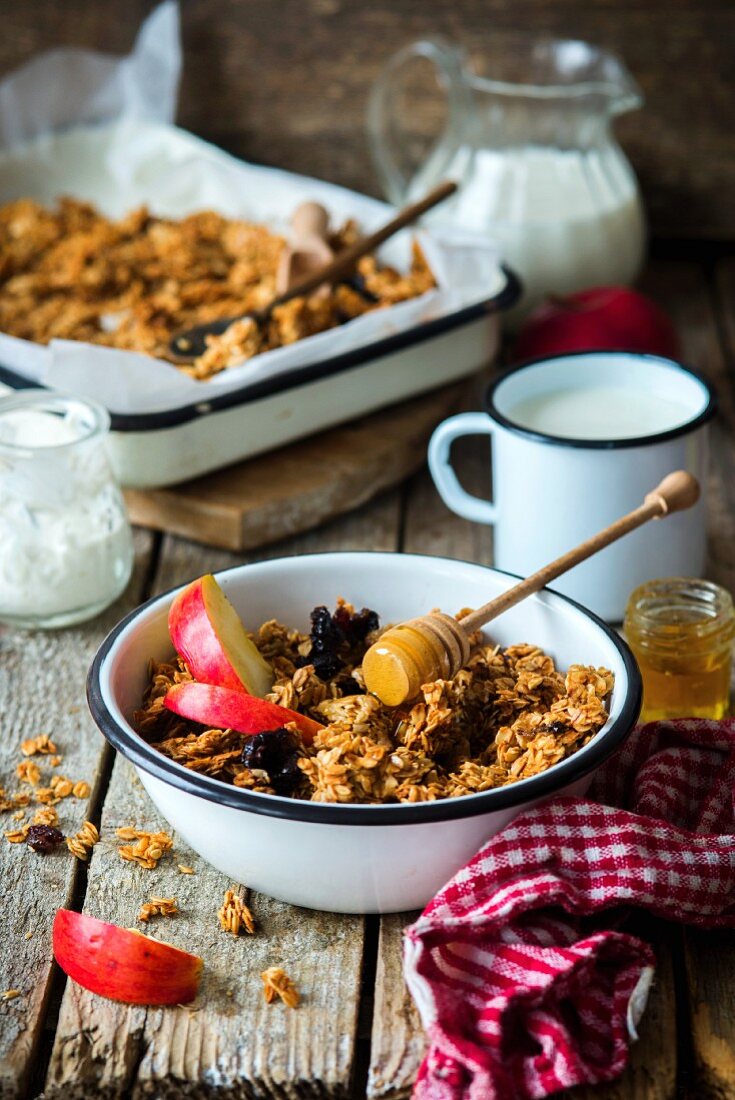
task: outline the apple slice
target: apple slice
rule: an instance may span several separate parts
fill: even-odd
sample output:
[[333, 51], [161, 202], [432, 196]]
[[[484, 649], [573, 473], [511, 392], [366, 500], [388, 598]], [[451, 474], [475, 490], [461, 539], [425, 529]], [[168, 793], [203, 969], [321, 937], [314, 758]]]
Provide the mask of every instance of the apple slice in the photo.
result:
[[142, 1005], [175, 1005], [192, 1001], [197, 996], [203, 963], [202, 959], [165, 943], [82, 913], [61, 908], [57, 911], [53, 926], [53, 949], [56, 960], [63, 971], [76, 982], [90, 991], [113, 1000]]
[[248, 636], [237, 613], [212, 575], [207, 574], [194, 581], [176, 596], [169, 611], [169, 632], [177, 653], [184, 658], [196, 681], [250, 693], [261, 698], [271, 690], [274, 676], [272, 668]]
[[192, 682], [184, 682], [171, 687], [164, 698], [164, 706], [180, 716], [213, 728], [235, 730], [241, 733], [250, 735], [283, 727], [290, 722], [295, 723], [305, 744], [311, 744], [314, 736], [323, 726], [305, 715], [260, 698], [227, 688]]

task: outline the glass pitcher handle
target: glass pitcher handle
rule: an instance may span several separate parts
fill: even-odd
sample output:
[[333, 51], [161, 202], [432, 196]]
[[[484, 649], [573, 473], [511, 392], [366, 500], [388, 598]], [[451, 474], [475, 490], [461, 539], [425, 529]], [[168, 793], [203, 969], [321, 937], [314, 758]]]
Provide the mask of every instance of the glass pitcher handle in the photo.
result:
[[[367, 130], [374, 163], [385, 193], [392, 203], [399, 205], [408, 198], [416, 174], [431, 161], [430, 178], [422, 178], [423, 189], [427, 189], [444, 178], [455, 156], [465, 142], [473, 110], [472, 93], [464, 73], [465, 54], [459, 47], [439, 36], [417, 41], [401, 49], [391, 57], [372, 88], [368, 101]], [[394, 113], [396, 80], [401, 70], [415, 58], [425, 58], [435, 65], [440, 86], [446, 94], [448, 114], [446, 126], [423, 165], [417, 164], [409, 174], [401, 165], [398, 153], [401, 137], [401, 127]]]

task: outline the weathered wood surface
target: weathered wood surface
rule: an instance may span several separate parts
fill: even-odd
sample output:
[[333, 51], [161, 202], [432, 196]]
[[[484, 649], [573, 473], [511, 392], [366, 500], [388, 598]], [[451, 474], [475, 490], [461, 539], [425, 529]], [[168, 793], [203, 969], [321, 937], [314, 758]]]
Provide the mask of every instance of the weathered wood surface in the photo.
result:
[[[735, 1096], [735, 934], [686, 931], [685, 938], [686, 973], [689, 989], [689, 1006], [694, 1057], [701, 1095], [709, 1100], [729, 1100]], [[715, 433], [714, 450], [718, 473], [716, 484], [718, 511], [711, 569], [716, 579], [735, 593], [735, 384], [733, 370], [735, 362], [735, 261], [721, 262], [715, 273], [715, 302], [724, 342], [724, 355], [714, 346], [709, 351], [707, 373], [718, 387], [720, 408], [719, 425]]]
[[[178, 844], [156, 872], [144, 872], [118, 859], [113, 829], [119, 823], [162, 824], [124, 762], [117, 763], [107, 792], [107, 756], [83, 704], [85, 670], [97, 643], [121, 607], [90, 626], [49, 636], [0, 631], [0, 782], [11, 788], [18, 744], [28, 733], [51, 732], [61, 744], [63, 774], [99, 780], [89, 808], [69, 801], [60, 808], [67, 831], [89, 816], [98, 821], [103, 794], [102, 838], [87, 872], [62, 855], [42, 859], [25, 849], [3, 844], [4, 890], [0, 988], [21, 988], [24, 997], [0, 1005], [0, 1097], [36, 1096], [43, 1087], [48, 1098], [117, 1096], [282, 1097], [350, 1096], [386, 1100], [408, 1097], [425, 1045], [418, 1018], [401, 978], [400, 938], [408, 916], [384, 917], [377, 944], [372, 933], [377, 920], [307, 913], [253, 894], [248, 900], [260, 925], [257, 936], [235, 940], [220, 931], [215, 917], [228, 881]], [[571, 1091], [568, 1100], [668, 1100], [676, 1094], [691, 1100], [735, 1098], [735, 950], [732, 935], [697, 934], [650, 924], [643, 932], [656, 944], [657, 978], [625, 1076], [609, 1086]], [[130, 926], [142, 901], [154, 892], [178, 897], [181, 915], [152, 924], [151, 933], [204, 954], [208, 972], [198, 1011], [132, 1009], [103, 1002], [66, 982], [56, 1025], [50, 962], [50, 924], [56, 906], [68, 903]], [[713, 472], [708, 492], [711, 506], [710, 575], [735, 590], [735, 460], [735, 413], [731, 370], [735, 351], [735, 264], [721, 264], [714, 274], [714, 300], [698, 266], [689, 262], [652, 265], [645, 284], [679, 321], [686, 358], [716, 382], [723, 416], [713, 433]], [[326, 549], [397, 549], [491, 562], [492, 531], [448, 514], [423, 471], [400, 492], [390, 493], [348, 518], [268, 550], [267, 557]], [[164, 537], [152, 587], [158, 591], [244, 558]], [[306, 999], [297, 1013], [261, 1001], [259, 971], [279, 962], [298, 980]], [[463, 482], [471, 491], [488, 493], [487, 448], [475, 439], [457, 454]], [[150, 537], [139, 536], [139, 570], [127, 600], [136, 600], [147, 586]], [[178, 861], [196, 867], [195, 876], [179, 875]], [[56, 1034], [47, 1075], [46, 1062], [54, 1029]], [[680, 998], [678, 1040], [675, 998]]]
[[[735, 183], [735, 135], [731, 123], [735, 91], [731, 51], [735, 28], [735, 6], [718, 0], [684, 0], [673, 7], [664, 0], [616, 5], [603, 0], [575, 0], [561, 5], [550, 0], [499, 0], [490, 8], [481, 0], [431, 0], [379, 0], [367, 5], [358, 0], [256, 0], [238, 4], [215, 0], [188, 0], [182, 6], [185, 61], [180, 117], [183, 125], [244, 157], [325, 178], [373, 192], [377, 186], [367, 151], [364, 124], [367, 90], [392, 52], [414, 38], [440, 33], [462, 42], [492, 69], [493, 59], [509, 52], [522, 34], [581, 38], [620, 53], [640, 83], [646, 99], [645, 109], [623, 119], [617, 129], [642, 180], [654, 230], [660, 234], [717, 238], [735, 236], [735, 212], [730, 199]], [[5, 34], [0, 45], [0, 72], [5, 72], [45, 48], [66, 44], [120, 52], [129, 50], [138, 24], [154, 5], [152, 0], [129, 0], [122, 8], [116, 1], [36, 0], [32, 3], [3, 5]], [[433, 103], [417, 104], [418, 121], [439, 126]]]
[[[45, 1093], [60, 1100], [101, 1096], [141, 1095], [203, 1097], [338, 1097], [348, 1095], [355, 1063], [365, 919], [305, 911], [253, 893], [248, 901], [258, 924], [256, 935], [235, 938], [220, 930], [216, 914], [231, 880], [209, 867], [174, 836], [175, 852], [151, 872], [123, 863], [116, 851], [114, 829], [125, 823], [152, 830], [166, 828], [125, 759], [117, 758], [102, 818], [102, 839], [90, 863], [84, 910], [124, 926], [133, 926], [140, 906], [151, 895], [177, 897], [181, 914], [152, 924], [150, 933], [203, 956], [205, 975], [196, 1012], [188, 1008], [145, 1009], [113, 1004], [66, 983]], [[396, 549], [399, 499], [392, 493], [351, 519], [268, 552], [270, 556], [349, 548]], [[205, 572], [235, 565], [243, 558], [166, 537], [154, 585], [158, 592]], [[297, 984], [304, 1001], [297, 1011], [264, 1003], [259, 973], [271, 965], [282, 966]], [[179, 862], [196, 868], [195, 876], [181, 875], [176, 869]]]
[[[115, 622], [140, 600], [151, 551], [152, 536], [140, 532], [136, 539], [136, 569], [126, 594], [101, 617], [86, 625], [54, 632], [28, 632], [0, 627], [0, 786], [11, 792], [20, 788], [15, 776], [22, 740], [48, 732], [63, 759], [58, 767], [51, 768], [48, 757], [33, 757], [41, 769], [42, 783], [47, 784], [53, 772], [90, 783], [92, 790], [89, 800], [65, 799], [57, 806], [62, 831], [69, 836], [88, 818], [97, 819], [111, 754], [88, 714], [85, 699], [86, 672], [98, 645]], [[11, 844], [0, 837], [0, 879], [2, 886], [0, 953], [0, 990], [19, 989], [22, 996], [0, 1004], [0, 1096], [5, 1100], [21, 1096], [28, 1090], [36, 1067], [43, 1056], [40, 1050], [53, 977], [50, 933], [55, 909], [70, 904], [83, 871], [65, 847], [43, 858], [23, 844]], [[1, 816], [3, 831], [21, 824], [8, 813]], [[24, 817], [29, 821], [36, 806], [31, 806]]]
[[356, 508], [415, 472], [424, 463], [428, 439], [434, 427], [454, 409], [464, 387], [456, 384], [301, 441], [264, 456], [257, 457], [178, 486], [151, 491], [127, 490], [125, 496], [133, 522], [229, 550], [246, 550], [313, 529], [317, 525]]

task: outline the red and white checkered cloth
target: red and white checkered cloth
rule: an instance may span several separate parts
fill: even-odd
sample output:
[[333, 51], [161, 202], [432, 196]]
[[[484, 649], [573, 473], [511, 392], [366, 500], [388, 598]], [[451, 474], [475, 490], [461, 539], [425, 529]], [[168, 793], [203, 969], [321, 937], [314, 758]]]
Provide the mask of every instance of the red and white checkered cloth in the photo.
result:
[[414, 1100], [531, 1100], [580, 1083], [597, 1083], [619, 1076], [627, 1062], [629, 1042], [645, 1005], [655, 962], [652, 947], [615, 928], [623, 907], [638, 906], [662, 918], [705, 927], [735, 926], [735, 720], [713, 721], [689, 719], [643, 725], [602, 769], [590, 794], [601, 802], [562, 797], [521, 815], [495, 837], [445, 886], [405, 934], [404, 973], [427, 1033], [429, 1048], [415, 1085]]

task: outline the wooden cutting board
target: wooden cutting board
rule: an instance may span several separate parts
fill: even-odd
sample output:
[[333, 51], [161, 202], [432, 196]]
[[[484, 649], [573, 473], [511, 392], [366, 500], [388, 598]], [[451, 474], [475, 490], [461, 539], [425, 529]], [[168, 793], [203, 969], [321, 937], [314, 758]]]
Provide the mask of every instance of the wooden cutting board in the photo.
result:
[[425, 460], [427, 443], [433, 428], [456, 408], [465, 384], [455, 384], [282, 448], [176, 486], [157, 490], [125, 490], [125, 496], [132, 523], [179, 535], [201, 543], [230, 550], [245, 550], [302, 532], [354, 508], [415, 472]]

